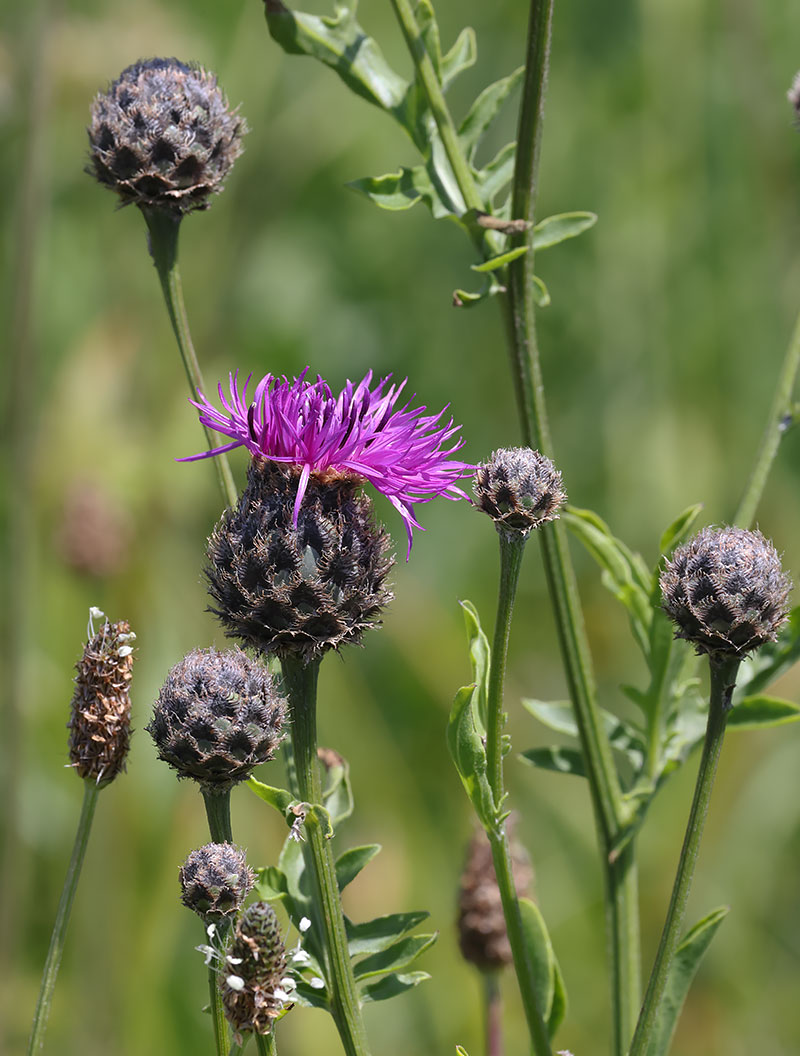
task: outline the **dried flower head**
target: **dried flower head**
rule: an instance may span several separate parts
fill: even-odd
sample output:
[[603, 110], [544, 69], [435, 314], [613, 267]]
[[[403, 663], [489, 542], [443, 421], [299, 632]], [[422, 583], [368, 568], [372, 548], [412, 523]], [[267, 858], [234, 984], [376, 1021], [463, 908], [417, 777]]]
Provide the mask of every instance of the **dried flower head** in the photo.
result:
[[298, 654], [309, 660], [348, 643], [357, 643], [366, 629], [379, 623], [381, 609], [393, 597], [385, 582], [393, 562], [388, 534], [374, 523], [370, 501], [353, 480], [339, 478], [325, 481], [312, 477], [307, 481], [304, 502], [298, 511], [297, 496], [300, 478], [298, 469], [255, 458], [248, 469], [248, 483], [235, 509], [226, 511], [209, 540], [206, 574], [215, 611], [227, 634], [264, 653]]
[[277, 918], [269, 903], [261, 901], [247, 907], [237, 925], [225, 960], [229, 970], [222, 980], [222, 996], [225, 1015], [237, 1035], [249, 1032], [265, 1034], [271, 1029], [272, 1023], [284, 1006], [287, 996], [282, 989], [286, 967], [286, 953]]
[[90, 637], [77, 664], [71, 717], [68, 726], [70, 731], [69, 748], [71, 763], [81, 777], [103, 786], [113, 780], [124, 768], [130, 742], [130, 683], [132, 675], [134, 634], [126, 620], [111, 624], [106, 618], [97, 633], [93, 633], [92, 620], [104, 616], [97, 608], [90, 611]]
[[793, 81], [792, 85], [787, 93], [787, 98], [800, 118], [800, 72], [798, 72]]
[[769, 641], [775, 640], [778, 629], [787, 616], [787, 600], [791, 585], [774, 547], [760, 532], [735, 527], [706, 528], [677, 549], [666, 562], [660, 581], [665, 611], [677, 626], [676, 636], [691, 641], [699, 652], [739, 657]]
[[473, 486], [478, 506], [494, 520], [498, 531], [527, 535], [534, 528], [558, 517], [560, 508], [566, 500], [561, 475], [550, 459], [528, 447], [495, 450], [489, 460], [477, 467]]
[[254, 767], [271, 759], [281, 741], [285, 709], [284, 703], [276, 694], [271, 676], [265, 668], [238, 649], [222, 652], [210, 648], [193, 650], [171, 670], [155, 704], [153, 717], [147, 727], [158, 749], [158, 756], [178, 772], [179, 777], [189, 777], [197, 781], [205, 792], [223, 792], [249, 777]]
[[[459, 943], [463, 957], [483, 971], [495, 971], [511, 963], [512, 955], [506, 929], [500, 893], [497, 883], [490, 844], [483, 829], [478, 829], [472, 837], [460, 883], [458, 923]], [[509, 820], [509, 830], [514, 884], [519, 897], [528, 897], [534, 874], [527, 853], [518, 840], [513, 838], [513, 821]]]
[[245, 854], [240, 848], [227, 843], [210, 843], [191, 852], [182, 866], [179, 875], [182, 903], [207, 921], [214, 921], [238, 913], [256, 878], [248, 865]]
[[170, 57], [141, 60], [125, 69], [105, 94], [98, 94], [92, 106], [89, 130], [90, 171], [100, 183], [117, 192], [123, 203], [160, 207], [179, 214], [208, 207], [210, 194], [217, 193], [242, 149], [241, 140], [247, 125], [229, 106], [213, 74]]
[[466, 497], [455, 481], [472, 473], [474, 468], [450, 458], [463, 444], [451, 419], [443, 423], [445, 409], [435, 415], [424, 415], [425, 407], [411, 407], [409, 402], [395, 409], [406, 383], [388, 386], [389, 378], [382, 379], [371, 389], [371, 371], [356, 387], [349, 381], [337, 396], [322, 378], [308, 382], [305, 371], [293, 380], [268, 374], [257, 384], [251, 403], [246, 398], [250, 377], [240, 392], [237, 374], [229, 376], [229, 400], [218, 385], [218, 394], [223, 410], [217, 410], [201, 392], [195, 405], [200, 411], [201, 423], [231, 438], [233, 442], [182, 461], [200, 460], [243, 445], [255, 456], [299, 470], [292, 519], [295, 528], [310, 481], [329, 482], [344, 480], [359, 484], [368, 482], [389, 499], [405, 522], [410, 553], [413, 529], [420, 527], [414, 515], [414, 505], [442, 495], [453, 500]]

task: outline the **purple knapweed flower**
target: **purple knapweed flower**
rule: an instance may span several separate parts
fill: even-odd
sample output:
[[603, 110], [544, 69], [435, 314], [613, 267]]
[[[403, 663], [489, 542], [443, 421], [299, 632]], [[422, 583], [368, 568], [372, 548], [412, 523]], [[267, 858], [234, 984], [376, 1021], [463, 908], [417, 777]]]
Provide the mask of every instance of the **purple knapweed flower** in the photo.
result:
[[450, 457], [464, 445], [452, 420], [442, 422], [447, 407], [437, 414], [424, 415], [425, 407], [411, 407], [411, 401], [395, 409], [407, 381], [391, 386], [387, 376], [371, 388], [372, 371], [355, 387], [349, 380], [338, 396], [319, 375], [315, 383], [306, 379], [308, 368], [293, 381], [269, 373], [257, 384], [251, 403], [245, 398], [251, 375], [240, 392], [237, 372], [229, 377], [229, 399], [218, 384], [221, 412], [198, 390], [199, 401], [190, 401], [200, 412], [201, 424], [232, 438], [232, 442], [179, 461], [190, 461], [211, 457], [243, 445], [255, 456], [299, 467], [300, 475], [294, 509], [294, 526], [311, 476], [335, 475], [369, 482], [393, 504], [405, 522], [410, 555], [413, 528], [421, 528], [414, 515], [414, 504], [429, 501], [439, 494], [451, 499], [468, 498], [455, 481], [473, 475], [475, 467]]

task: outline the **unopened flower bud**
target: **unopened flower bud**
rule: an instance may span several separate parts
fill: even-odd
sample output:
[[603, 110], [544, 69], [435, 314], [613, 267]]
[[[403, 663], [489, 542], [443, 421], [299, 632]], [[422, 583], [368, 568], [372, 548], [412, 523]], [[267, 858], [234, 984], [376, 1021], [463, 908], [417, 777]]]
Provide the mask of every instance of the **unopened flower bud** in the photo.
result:
[[498, 531], [525, 536], [533, 529], [558, 517], [560, 508], [566, 500], [561, 475], [550, 459], [529, 448], [520, 447], [496, 450], [489, 460], [477, 467], [473, 488], [476, 496], [476, 505], [494, 520]]
[[244, 852], [230, 843], [210, 843], [191, 852], [180, 869], [181, 902], [207, 921], [215, 921], [238, 912], [254, 883], [254, 874], [248, 865]]
[[247, 128], [244, 120], [231, 110], [212, 73], [169, 57], [139, 61], [125, 69], [105, 94], [98, 94], [92, 106], [89, 132], [91, 172], [102, 184], [117, 192], [123, 203], [158, 207], [179, 214], [208, 207], [210, 194], [217, 193], [242, 149], [241, 140]]
[[[458, 921], [459, 943], [463, 957], [483, 971], [496, 971], [512, 962], [512, 954], [507, 934], [500, 892], [497, 883], [490, 844], [484, 830], [476, 831], [471, 841], [460, 884]], [[527, 853], [510, 830], [512, 868], [515, 887], [519, 897], [527, 897], [532, 883], [533, 873]]]
[[155, 704], [153, 718], [146, 728], [156, 744], [159, 757], [175, 769], [180, 777], [190, 777], [197, 781], [206, 792], [223, 792], [249, 777], [254, 767], [272, 758], [281, 741], [285, 707], [275, 690], [268, 670], [238, 649], [221, 652], [210, 648], [193, 650], [171, 670]]
[[130, 683], [132, 675], [134, 635], [126, 621], [111, 623], [105, 620], [101, 628], [89, 639], [77, 664], [71, 717], [68, 726], [70, 731], [69, 748], [71, 763], [81, 777], [105, 786], [124, 769], [130, 742]]
[[371, 501], [352, 477], [310, 478], [294, 525], [299, 470], [255, 457], [248, 470], [248, 483], [235, 509], [226, 511], [209, 540], [206, 574], [216, 613], [228, 634], [265, 653], [301, 656], [311, 660], [344, 644], [358, 642], [366, 629], [379, 623], [380, 613], [392, 596], [385, 582], [393, 561], [388, 533], [374, 522]]
[[227, 951], [227, 963], [232, 966], [229, 974], [222, 973], [222, 996], [225, 1015], [238, 1036], [249, 1031], [265, 1035], [271, 1029], [272, 1023], [283, 1007], [284, 999], [281, 995], [281, 985], [286, 969], [286, 953], [276, 914], [268, 903], [261, 901], [248, 905], [237, 924], [233, 939]]
[[735, 527], [707, 528], [678, 548], [666, 562], [660, 581], [665, 611], [677, 626], [676, 636], [692, 642], [699, 652], [740, 657], [777, 637], [777, 632], [787, 615], [787, 600], [791, 585], [774, 547], [760, 532]]

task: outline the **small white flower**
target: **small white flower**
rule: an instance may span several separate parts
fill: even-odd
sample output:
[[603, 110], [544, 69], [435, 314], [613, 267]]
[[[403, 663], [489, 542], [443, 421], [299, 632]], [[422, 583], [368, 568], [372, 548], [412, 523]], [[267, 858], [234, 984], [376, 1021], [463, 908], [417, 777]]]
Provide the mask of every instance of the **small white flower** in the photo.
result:
[[275, 988], [272, 993], [272, 997], [277, 1000], [282, 1002], [286, 1002], [290, 1000], [289, 996], [290, 995], [283, 990], [279, 988]]
[[231, 975], [226, 978], [226, 983], [230, 989], [239, 992], [244, 989], [245, 985], [244, 979], [236, 975]]
[[296, 983], [294, 979], [288, 976], [280, 980], [280, 986], [285, 990], [290, 992], [296, 990]]
[[127, 645], [123, 645], [117, 649], [117, 653], [118, 657], [123, 658], [128, 656], [133, 652], [133, 648]]
[[95, 606], [91, 606], [89, 610], [89, 617], [92, 619], [100, 619], [105, 615], [103, 611], [99, 607]]
[[229, 955], [226, 958], [227, 962], [232, 965], [238, 965], [243, 963], [243, 958], [239, 958]]
[[217, 956], [217, 952], [213, 947], [206, 945], [201, 945], [194, 948], [204, 955], [205, 965], [208, 967]]
[[291, 959], [294, 962], [300, 964], [307, 964], [310, 960], [310, 956], [307, 951], [298, 946], [292, 954]]
[[299, 931], [304, 934], [311, 926], [311, 922], [309, 918], [304, 916], [301, 920], [299, 924]]
[[215, 936], [217, 929], [215, 923], [210, 923], [206, 929], [206, 934], [211, 941]]
[[310, 986], [314, 989], [319, 990], [324, 989], [325, 985], [324, 980], [318, 977], [313, 977], [310, 981]]

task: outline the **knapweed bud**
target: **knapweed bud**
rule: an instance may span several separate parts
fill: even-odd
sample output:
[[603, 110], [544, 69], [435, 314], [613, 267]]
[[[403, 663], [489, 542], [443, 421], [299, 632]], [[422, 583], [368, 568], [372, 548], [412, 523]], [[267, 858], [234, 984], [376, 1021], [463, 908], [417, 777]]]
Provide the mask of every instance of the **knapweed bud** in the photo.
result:
[[362, 491], [357, 480], [332, 474], [310, 477], [300, 509], [296, 510], [300, 470], [255, 457], [248, 470], [248, 482], [236, 508], [225, 512], [209, 540], [206, 574], [215, 612], [228, 634], [263, 652], [315, 659], [331, 648], [359, 641], [365, 629], [378, 624], [381, 610], [393, 598], [385, 582], [393, 561], [388, 533], [374, 522], [371, 501]]
[[253, 885], [255, 877], [248, 865], [244, 852], [230, 843], [210, 843], [191, 852], [179, 871], [182, 903], [206, 921], [217, 921], [224, 917], [238, 913]]
[[[459, 943], [463, 957], [483, 971], [495, 971], [511, 963], [512, 955], [506, 929], [500, 893], [497, 883], [490, 844], [484, 831], [480, 829], [473, 834], [460, 884], [458, 921]], [[511, 821], [509, 830], [514, 884], [519, 897], [527, 897], [534, 877], [528, 856], [521, 844], [513, 836]]]
[[760, 532], [736, 527], [706, 528], [676, 549], [662, 571], [660, 581], [665, 611], [677, 626], [676, 636], [692, 642], [700, 652], [738, 657], [776, 638], [778, 629], [787, 616], [787, 600], [791, 585], [774, 547]]
[[267, 902], [259, 901], [248, 906], [237, 923], [233, 939], [228, 949], [221, 984], [224, 1012], [236, 1035], [249, 1032], [267, 1034], [271, 1028], [272, 1022], [282, 1009], [287, 997], [281, 987], [286, 969], [286, 954], [276, 914]]
[[123, 203], [157, 207], [179, 214], [208, 207], [210, 195], [218, 192], [242, 148], [241, 139], [247, 129], [244, 120], [231, 110], [213, 74], [171, 58], [154, 58], [137, 62], [125, 69], [105, 94], [99, 94], [92, 105], [89, 129], [90, 163], [87, 171], [119, 195]]
[[496, 450], [488, 461], [477, 467], [473, 488], [477, 500], [476, 505], [494, 519], [497, 531], [525, 536], [533, 529], [558, 517], [560, 508], [566, 500], [561, 475], [550, 459], [529, 448], [520, 447]]
[[800, 71], [794, 78], [792, 85], [787, 93], [787, 97], [800, 119]]
[[[69, 728], [69, 752], [72, 765], [80, 776], [101, 786], [108, 784], [124, 769], [130, 742], [130, 683], [132, 675], [134, 634], [125, 620], [114, 623], [104, 620], [103, 625], [88, 641], [78, 662]], [[104, 615], [95, 609], [91, 615], [96, 618]]]
[[238, 649], [222, 652], [209, 648], [193, 650], [171, 670], [155, 704], [153, 718], [146, 728], [157, 746], [158, 756], [176, 770], [179, 776], [193, 778], [205, 792], [225, 792], [237, 783], [247, 779], [255, 766], [271, 759], [282, 739], [285, 704], [276, 694], [271, 677], [266, 669]]

